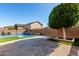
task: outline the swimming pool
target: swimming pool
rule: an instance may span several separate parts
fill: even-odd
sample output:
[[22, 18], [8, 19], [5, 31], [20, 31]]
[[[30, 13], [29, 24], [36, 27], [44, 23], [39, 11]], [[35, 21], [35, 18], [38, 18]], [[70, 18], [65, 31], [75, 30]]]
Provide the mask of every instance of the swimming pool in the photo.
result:
[[17, 34], [10, 34], [4, 35], [0, 35], [0, 38], [12, 37], [19, 36], [19, 37], [28, 36], [32, 36], [32, 34], [26, 33], [21, 33]]

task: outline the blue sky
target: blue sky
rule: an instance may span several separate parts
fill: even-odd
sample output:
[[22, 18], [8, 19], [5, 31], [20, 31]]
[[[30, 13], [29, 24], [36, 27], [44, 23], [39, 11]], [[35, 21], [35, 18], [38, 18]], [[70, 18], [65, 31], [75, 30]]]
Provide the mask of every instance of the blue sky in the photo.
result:
[[13, 3], [5, 3], [7, 4], [3, 3], [1, 4], [0, 2], [0, 27], [11, 25], [18, 24], [26, 24], [30, 22], [37, 21], [41, 21], [39, 22], [43, 23], [44, 26], [47, 26], [48, 21], [48, 17], [50, 13], [53, 8], [54, 7], [59, 4], [55, 3], [48, 3], [50, 4], [46, 3], [15, 3], [17, 4]]

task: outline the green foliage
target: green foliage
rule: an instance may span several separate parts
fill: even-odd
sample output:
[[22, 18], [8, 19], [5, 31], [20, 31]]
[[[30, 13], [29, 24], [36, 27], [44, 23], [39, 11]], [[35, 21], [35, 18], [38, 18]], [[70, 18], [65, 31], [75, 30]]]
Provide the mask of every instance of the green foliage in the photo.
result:
[[10, 30], [13, 30], [14, 28], [14, 26], [13, 26], [6, 27]]
[[18, 27], [17, 29], [17, 24], [15, 24], [14, 26], [14, 30], [15, 28], [17, 31]]
[[78, 9], [79, 5], [79, 4], [75, 3], [77, 4], [73, 3], [64, 3], [62, 4], [61, 4], [53, 8], [53, 9], [49, 16], [49, 27], [59, 29], [59, 28], [63, 28], [64, 27], [65, 28], [74, 26], [78, 21], [79, 19], [79, 7]]
[[14, 26], [8, 26], [4, 27], [4, 29], [13, 30], [14, 28]]
[[78, 46], [79, 48], [79, 38], [75, 38], [75, 40], [73, 44], [74, 46]]

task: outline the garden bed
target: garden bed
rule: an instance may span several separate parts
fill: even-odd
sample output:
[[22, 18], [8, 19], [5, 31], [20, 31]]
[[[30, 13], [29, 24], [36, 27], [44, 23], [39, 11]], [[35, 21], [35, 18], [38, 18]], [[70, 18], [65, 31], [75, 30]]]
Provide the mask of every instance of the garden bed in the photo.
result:
[[78, 46], [79, 48], [79, 39], [78, 41], [74, 41], [74, 42], [62, 39], [55, 39], [51, 38], [47, 40], [52, 41], [60, 43], [69, 45]]

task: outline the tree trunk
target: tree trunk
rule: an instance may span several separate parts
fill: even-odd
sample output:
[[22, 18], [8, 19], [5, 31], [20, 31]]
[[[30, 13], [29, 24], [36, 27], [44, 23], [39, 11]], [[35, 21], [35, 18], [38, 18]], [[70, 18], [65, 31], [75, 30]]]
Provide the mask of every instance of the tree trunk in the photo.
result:
[[17, 33], [17, 28], [16, 30], [16, 35]]
[[66, 37], [65, 28], [62, 28], [63, 32], [63, 38], [66, 39]]
[[17, 28], [16, 30], [16, 37], [17, 35]]

